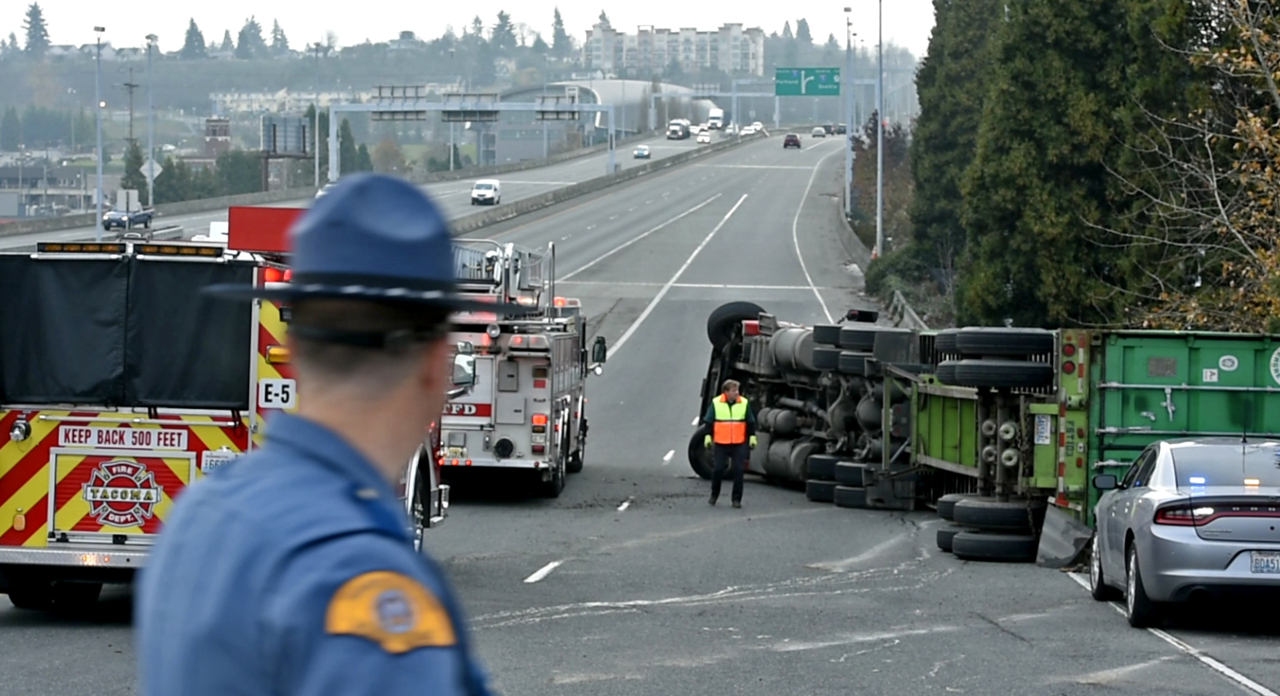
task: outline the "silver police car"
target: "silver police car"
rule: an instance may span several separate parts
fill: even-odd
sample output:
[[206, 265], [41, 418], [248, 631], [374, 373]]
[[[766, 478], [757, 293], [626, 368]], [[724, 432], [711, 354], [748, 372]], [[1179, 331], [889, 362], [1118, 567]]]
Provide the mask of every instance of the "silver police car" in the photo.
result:
[[1095, 488], [1105, 491], [1095, 507], [1096, 522], [1090, 564], [1091, 594], [1100, 601], [1125, 596], [1129, 623], [1136, 628], [1158, 624], [1167, 604], [1199, 598], [1256, 593], [1273, 598], [1280, 596], [1280, 441], [1228, 437], [1165, 440], [1146, 447], [1119, 481], [1112, 475], [1097, 475], [1094, 480]]

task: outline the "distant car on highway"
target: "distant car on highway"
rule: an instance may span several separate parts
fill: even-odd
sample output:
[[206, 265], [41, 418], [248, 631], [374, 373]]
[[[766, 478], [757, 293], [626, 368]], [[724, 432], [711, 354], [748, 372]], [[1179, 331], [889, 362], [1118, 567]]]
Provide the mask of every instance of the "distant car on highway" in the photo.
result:
[[814, 127], [811, 132], [811, 137], [816, 138], [825, 138], [827, 134], [825, 128], [821, 127]]
[[1189, 601], [1199, 596], [1216, 597], [1258, 596], [1266, 601], [1280, 595], [1280, 533], [1277, 528], [1280, 493], [1280, 442], [1249, 437], [1178, 438], [1153, 443], [1140, 453], [1121, 480], [1106, 474], [1094, 476], [1094, 486], [1103, 493], [1095, 508], [1096, 528], [1090, 561], [1090, 587], [1093, 598], [1102, 601], [1124, 595], [1130, 625], [1141, 628], [1158, 624], [1168, 603]]
[[650, 159], [651, 157], [650, 148], [646, 145], [640, 145], [633, 149], [633, 159]]
[[103, 229], [108, 230], [118, 227], [122, 229], [131, 229], [137, 227], [150, 228], [153, 217], [153, 211], [149, 209], [131, 211], [123, 211], [115, 210], [104, 213], [102, 223]]
[[706, 130], [700, 133], [699, 133], [696, 139], [696, 143], [701, 144], [707, 144], [711, 143], [711, 134], [709, 130]]
[[496, 179], [483, 179], [475, 181], [471, 193], [471, 205], [485, 204], [494, 205], [500, 204], [501, 195], [500, 186], [500, 182]]
[[789, 133], [785, 135], [783, 145], [784, 149], [792, 147], [799, 149], [802, 147], [800, 137], [794, 133]]

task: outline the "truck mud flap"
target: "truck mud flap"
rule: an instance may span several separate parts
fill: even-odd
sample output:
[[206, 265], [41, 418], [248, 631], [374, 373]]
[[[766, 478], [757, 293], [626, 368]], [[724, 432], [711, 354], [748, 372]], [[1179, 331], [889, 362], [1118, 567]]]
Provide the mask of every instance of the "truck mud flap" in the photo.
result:
[[1050, 505], [1047, 509], [1038, 546], [1036, 564], [1045, 568], [1059, 569], [1073, 566], [1083, 550], [1089, 543], [1093, 535], [1093, 530], [1056, 506]]

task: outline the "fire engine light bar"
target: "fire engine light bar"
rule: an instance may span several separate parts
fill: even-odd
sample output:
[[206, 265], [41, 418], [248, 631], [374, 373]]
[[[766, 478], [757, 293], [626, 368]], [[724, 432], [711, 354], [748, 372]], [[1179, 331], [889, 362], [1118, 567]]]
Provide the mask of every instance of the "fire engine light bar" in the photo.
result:
[[266, 361], [270, 364], [288, 364], [290, 361], [290, 352], [288, 348], [284, 346], [269, 346], [266, 351]]
[[522, 350], [545, 350], [550, 349], [550, 341], [546, 336], [534, 334], [530, 335], [517, 335], [510, 336], [508, 343], [509, 349]]
[[120, 254], [125, 252], [125, 245], [113, 243], [53, 243], [41, 242], [36, 244], [38, 253], [89, 253]]
[[139, 253], [150, 255], [187, 256], [218, 257], [223, 256], [224, 250], [221, 246], [179, 245], [159, 245], [148, 244], [135, 246]]

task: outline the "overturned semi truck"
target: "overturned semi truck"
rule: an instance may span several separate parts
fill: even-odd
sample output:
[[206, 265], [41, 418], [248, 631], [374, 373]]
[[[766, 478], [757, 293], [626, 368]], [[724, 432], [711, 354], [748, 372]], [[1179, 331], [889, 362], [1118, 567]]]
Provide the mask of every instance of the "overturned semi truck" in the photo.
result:
[[[974, 559], [1040, 561], [1056, 567], [1072, 564], [1091, 536], [1093, 506], [1101, 493], [1091, 486], [1094, 474], [1122, 475], [1144, 447], [1160, 439], [1200, 436], [1280, 437], [1280, 336], [1233, 333], [973, 327], [922, 332], [876, 325], [877, 312], [852, 310], [840, 324], [809, 326], [786, 322], [750, 302], [719, 306], [707, 320], [712, 357], [702, 387], [701, 414], [726, 379], [736, 379], [757, 413], [759, 445], [752, 453], [747, 469], [775, 483], [804, 489], [809, 499], [849, 508], [908, 510], [936, 508], [939, 515], [962, 526], [939, 529], [938, 547]], [[712, 469], [700, 426], [689, 441], [689, 460], [696, 473], [708, 478]]]

